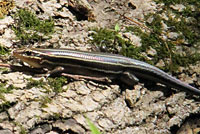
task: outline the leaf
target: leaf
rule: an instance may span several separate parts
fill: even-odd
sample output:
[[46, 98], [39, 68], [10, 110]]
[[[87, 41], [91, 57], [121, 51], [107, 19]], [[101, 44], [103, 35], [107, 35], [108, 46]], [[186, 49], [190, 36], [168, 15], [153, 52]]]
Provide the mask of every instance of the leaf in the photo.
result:
[[120, 29], [118, 22], [115, 26], [115, 30], [117, 33]]
[[86, 117], [86, 119], [91, 131], [91, 134], [101, 134], [101, 133], [97, 127]]

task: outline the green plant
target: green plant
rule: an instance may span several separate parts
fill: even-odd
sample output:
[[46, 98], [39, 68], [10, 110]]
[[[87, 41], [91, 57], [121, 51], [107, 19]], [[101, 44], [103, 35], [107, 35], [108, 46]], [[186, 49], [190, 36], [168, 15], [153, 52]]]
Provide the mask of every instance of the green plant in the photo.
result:
[[89, 42], [94, 45], [99, 47], [101, 51], [105, 52], [118, 53], [120, 52], [122, 47], [124, 46], [128, 46], [131, 45], [131, 42], [123, 39], [119, 34], [119, 29], [117, 25], [116, 24], [115, 30], [110, 29], [106, 28], [95, 28], [91, 29], [95, 32], [92, 34], [91, 33], [92, 38]]
[[[164, 69], [164, 70], [173, 72], [177, 70], [178, 67], [183, 66], [187, 66], [190, 64], [194, 64], [198, 61], [200, 61], [200, 55], [197, 50], [200, 48], [199, 43], [200, 45], [200, 33], [199, 35], [200, 24], [198, 23], [200, 20], [199, 13], [200, 15], [200, 3], [197, 4], [197, 0], [193, 0], [189, 2], [188, 0], [183, 0], [183, 4], [187, 7], [182, 11], [176, 11], [171, 8], [169, 4], [176, 4], [181, 2], [180, 0], [172, 1], [174, 0], [169, 0], [165, 1], [161, 0], [156, 2], [164, 2], [167, 6], [161, 10], [160, 10], [155, 14], [148, 14], [145, 18], [147, 21], [150, 17], [152, 22], [146, 21], [146, 25], [151, 32], [145, 32], [138, 27], [134, 26], [130, 26], [121, 32], [118, 24], [116, 24], [114, 29], [104, 28], [96, 28], [92, 29], [95, 33], [91, 34], [92, 38], [89, 42], [99, 47], [101, 51], [106, 49], [106, 52], [114, 53], [118, 53], [123, 55], [129, 57], [144, 61], [155, 66], [161, 59], [164, 63], [166, 65], [160, 68]], [[123, 33], [128, 32], [135, 35], [140, 37], [141, 39], [140, 43], [143, 44], [139, 47], [137, 47], [128, 40], [123, 38]], [[166, 38], [168, 33], [172, 32], [178, 34], [177, 38], [172, 38], [163, 39], [164, 35]], [[147, 53], [151, 48], [157, 52], [153, 55], [149, 55]], [[163, 29], [163, 23], [167, 25], [168, 29]], [[183, 50], [177, 52], [177, 48], [181, 48]], [[165, 14], [166, 16], [164, 19], [161, 14]], [[192, 11], [191, 9], [192, 4], [194, 9]]]
[[158, 3], [163, 3], [167, 6], [174, 4], [185, 4], [183, 5], [187, 4], [198, 5], [200, 5], [200, 4], [198, 0], [153, 0]]
[[9, 50], [1, 45], [0, 46], [0, 55], [4, 55], [10, 52], [9, 51]]
[[64, 91], [62, 87], [66, 84], [67, 80], [65, 77], [58, 77], [54, 78], [48, 78], [48, 83], [55, 93], [59, 93]]
[[43, 79], [38, 80], [34, 80], [31, 78], [27, 80], [29, 81], [26, 86], [27, 89], [31, 89], [33, 87], [37, 87], [38, 88], [39, 87], [46, 88], [44, 87], [45, 83]]
[[17, 103], [12, 103], [8, 101], [3, 102], [5, 103], [0, 104], [0, 112], [2, 112], [6, 111], [11, 107]]
[[41, 96], [43, 97], [39, 100], [40, 102], [42, 107], [47, 107], [47, 104], [52, 102], [52, 99], [48, 96]]
[[46, 90], [47, 93], [51, 91], [56, 92], [54, 93], [59, 93], [64, 91], [62, 87], [67, 83], [67, 78], [63, 77], [49, 78], [51, 77], [47, 78], [47, 81], [45, 81], [42, 79], [38, 80], [28, 79], [29, 83], [28, 81], [26, 88], [31, 89], [29, 88], [35, 87], [40, 88], [40, 87]]
[[27, 130], [21, 125], [20, 126], [20, 134], [27, 134]]
[[50, 34], [54, 33], [54, 22], [51, 18], [47, 20], [41, 20], [32, 12], [26, 9], [22, 9], [18, 10], [14, 17], [14, 18], [16, 22], [12, 27], [17, 37], [21, 42], [23, 44], [24, 44], [36, 41], [42, 41], [42, 40], [50, 38]]
[[3, 94], [8, 93], [12, 93], [12, 91], [14, 87], [11, 85], [6, 88], [5, 85], [6, 87], [6, 83], [0, 83], [0, 99], [4, 100], [5, 99]]
[[19, 127], [20, 129], [20, 130], [19, 134], [27, 134], [27, 130], [22, 126], [24, 125], [22, 125], [18, 122], [13, 121], [13, 124]]
[[101, 133], [97, 127], [86, 117], [86, 120], [90, 128], [91, 132], [91, 134], [101, 134]]

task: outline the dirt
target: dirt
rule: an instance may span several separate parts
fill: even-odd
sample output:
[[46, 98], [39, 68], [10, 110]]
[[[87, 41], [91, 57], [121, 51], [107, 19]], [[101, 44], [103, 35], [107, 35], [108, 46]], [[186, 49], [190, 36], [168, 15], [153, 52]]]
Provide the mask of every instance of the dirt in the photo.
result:
[[[48, 92], [45, 87], [33, 87], [29, 89], [26, 86], [30, 78], [38, 81], [42, 79], [46, 81], [45, 77], [38, 77], [20, 72], [1, 71], [1, 83], [7, 83], [6, 88], [10, 85], [14, 85], [12, 92], [4, 93], [2, 99], [0, 99], [0, 134], [24, 133], [37, 134], [41, 134], [45, 133], [49, 134], [68, 133], [80, 134], [83, 133], [91, 133], [90, 129], [86, 120], [87, 116], [102, 133], [113, 134], [132, 134], [136, 133], [141, 134], [165, 134], [200, 133], [200, 126], [198, 125], [200, 112], [200, 105], [198, 97], [187, 94], [161, 85], [157, 85], [152, 87], [147, 86], [143, 83], [140, 83], [131, 88], [123, 88], [119, 85], [115, 83], [107, 84], [84, 80], [72, 80], [62, 87], [65, 91], [58, 93], [53, 92], [51, 88]], [[139, 26], [145, 24], [144, 16], [150, 13], [154, 13], [159, 9], [159, 5], [150, 0], [146, 0], [142, 1], [138, 0], [72, 0], [65, 1], [59, 0], [38, 0], [34, 1], [28, 0], [24, 0], [15, 2], [15, 8], [4, 19], [0, 20], [2, 37], [0, 37], [0, 41], [4, 46], [17, 48], [19, 41], [16, 41], [11, 26], [14, 22], [13, 15], [18, 9], [26, 8], [36, 13], [39, 18], [44, 19], [51, 17], [55, 20], [55, 25], [56, 31], [52, 36], [52, 38], [43, 42], [35, 42], [26, 46], [37, 47], [56, 47], [67, 48], [79, 50], [92, 51], [94, 47], [92, 44], [88, 43], [90, 31], [88, 29], [95, 27], [113, 27], [118, 23], [122, 29], [126, 26]], [[199, 65], [193, 66], [194, 72], [199, 70]], [[11, 20], [7, 23], [3, 22], [6, 20]], [[131, 18], [133, 21], [126, 18]], [[189, 81], [193, 81], [195, 78]]]

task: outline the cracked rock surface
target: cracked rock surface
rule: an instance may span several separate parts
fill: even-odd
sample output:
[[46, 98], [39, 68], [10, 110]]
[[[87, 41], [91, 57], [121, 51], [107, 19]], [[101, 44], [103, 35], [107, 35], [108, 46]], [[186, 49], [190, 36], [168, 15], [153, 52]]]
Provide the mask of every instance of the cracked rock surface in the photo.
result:
[[[0, 71], [0, 83], [6, 83], [6, 89], [11, 85], [15, 87], [11, 92], [0, 94], [0, 134], [16, 134], [20, 133], [41, 134], [57, 134], [61, 133], [88, 134], [91, 132], [85, 117], [89, 118], [102, 133], [111, 134], [154, 134], [191, 133], [199, 133], [200, 131], [200, 101], [197, 97], [189, 95], [183, 92], [168, 93], [171, 89], [159, 85], [152, 89], [147, 87], [141, 82], [130, 89], [124, 89], [116, 83], [104, 84], [92, 81], [82, 80], [77, 80], [71, 81], [62, 87], [64, 91], [59, 93], [47, 92], [45, 88], [41, 87], [37, 87], [27, 88], [28, 79], [32, 78], [39, 81], [41, 78], [35, 77], [29, 74], [24, 74], [20, 72], [6, 72]], [[116, 23], [122, 23], [125, 25], [133, 25], [130, 21], [121, 18], [122, 14], [135, 19], [142, 21], [147, 13], [154, 13], [159, 8], [157, 4], [150, 0], [109, 0], [105, 1], [97, 0], [53, 0], [49, 1], [43, 0], [37, 0], [33, 1], [27, 0], [15, 1], [15, 7], [12, 12], [16, 12], [17, 9], [26, 8], [36, 13], [39, 18], [44, 19], [51, 17], [55, 19], [56, 32], [53, 34], [51, 39], [41, 43], [34, 43], [32, 47], [57, 45], [62, 48], [68, 48], [88, 51], [92, 51], [93, 47], [88, 42], [88, 29], [92, 27], [101, 27], [112, 26]], [[16, 43], [15, 36], [10, 26], [15, 22], [10, 14], [0, 21], [0, 43], [4, 46], [9, 47]], [[181, 73], [181, 79], [189, 83], [196, 81], [200, 84], [198, 77], [200, 75], [195, 75], [191, 78]], [[141, 46], [140, 39], [136, 36], [126, 32], [124, 35], [132, 40], [137, 46]], [[191, 70], [191, 74], [199, 74], [200, 68], [200, 63], [194, 66], [190, 66]], [[177, 33], [169, 33], [170, 38], [176, 38]], [[44, 104], [46, 96], [52, 100]], [[156, 52], [152, 49], [149, 54], [153, 56]], [[182, 9], [183, 7], [173, 7]]]

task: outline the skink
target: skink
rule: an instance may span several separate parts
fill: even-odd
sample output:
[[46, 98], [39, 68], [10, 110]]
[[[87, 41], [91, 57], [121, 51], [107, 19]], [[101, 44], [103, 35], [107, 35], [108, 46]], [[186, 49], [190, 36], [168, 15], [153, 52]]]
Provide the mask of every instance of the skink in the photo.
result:
[[186, 83], [181, 81], [159, 69], [151, 65], [144, 62], [129, 58], [123, 56], [103, 53], [96, 53], [80, 51], [65, 49], [51, 49], [29, 48], [24, 49], [18, 49], [13, 51], [13, 55], [23, 61], [27, 63], [34, 68], [39, 68], [43, 69], [44, 68], [50, 70], [54, 70], [51, 72], [57, 72], [55, 69], [60, 68], [58, 72], [60, 73], [64, 73], [80, 75], [94, 77], [106, 77], [110, 79], [119, 79], [129, 85], [133, 84], [139, 81], [138, 78], [142, 78], [151, 81], [160, 83], [170, 87], [189, 92], [193, 94], [200, 95], [200, 90]]

